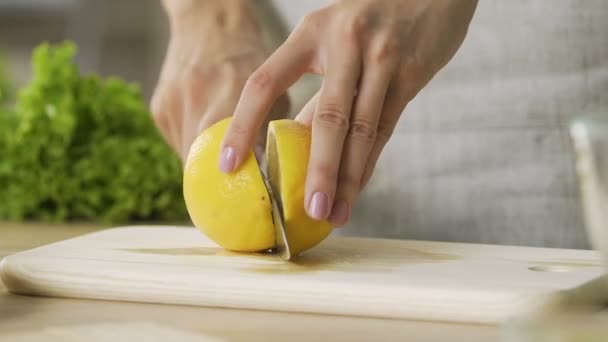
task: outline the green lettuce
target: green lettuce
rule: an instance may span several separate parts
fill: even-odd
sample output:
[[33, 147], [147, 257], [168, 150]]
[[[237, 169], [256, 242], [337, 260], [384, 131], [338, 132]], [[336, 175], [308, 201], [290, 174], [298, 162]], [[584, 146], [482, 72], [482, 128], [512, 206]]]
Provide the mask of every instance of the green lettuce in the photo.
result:
[[71, 221], [101, 221], [111, 223], [133, 221], [181, 221], [188, 218], [182, 195], [182, 168], [180, 160], [164, 141], [155, 126], [137, 84], [130, 84], [116, 77], [102, 78], [96, 75], [82, 75], [74, 61], [77, 48], [72, 42], [65, 42], [57, 45], [42, 44], [35, 49], [33, 56], [33, 80], [19, 91], [14, 110], [0, 110], [0, 154], [0, 219], [17, 220], [38, 220], [54, 222]]

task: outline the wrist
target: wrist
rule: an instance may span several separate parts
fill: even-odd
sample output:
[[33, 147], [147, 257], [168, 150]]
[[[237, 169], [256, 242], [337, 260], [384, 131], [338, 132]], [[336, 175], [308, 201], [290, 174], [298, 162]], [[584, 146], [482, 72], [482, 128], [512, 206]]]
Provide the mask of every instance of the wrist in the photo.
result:
[[162, 0], [164, 7], [169, 19], [172, 34], [180, 34], [184, 33], [189, 34], [196, 32], [212, 34], [223, 36], [240, 36], [245, 35], [253, 37], [261, 37], [262, 34], [260, 26], [252, 8], [253, 5], [247, 0], [207, 0], [203, 1], [195, 0]]

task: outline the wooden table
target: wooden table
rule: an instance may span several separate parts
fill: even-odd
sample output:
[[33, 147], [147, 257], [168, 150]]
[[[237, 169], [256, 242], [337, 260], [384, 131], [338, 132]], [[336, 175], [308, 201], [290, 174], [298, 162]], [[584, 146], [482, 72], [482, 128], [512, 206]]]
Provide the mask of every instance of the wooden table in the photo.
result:
[[[38, 339], [48, 341], [104, 340], [129, 337], [132, 341], [138, 338], [165, 340], [193, 340], [266, 341], [270, 338], [290, 341], [309, 340], [403, 340], [407, 338], [418, 341], [443, 341], [447, 340], [486, 341], [499, 340], [500, 328], [496, 326], [466, 325], [431, 322], [373, 319], [330, 316], [206, 308], [171, 305], [162, 305], [18, 296], [8, 293], [0, 282], [0, 341], [13, 341]], [[0, 228], [0, 258], [19, 251], [94, 231], [105, 227], [92, 225], [50, 225], [1, 223]]]

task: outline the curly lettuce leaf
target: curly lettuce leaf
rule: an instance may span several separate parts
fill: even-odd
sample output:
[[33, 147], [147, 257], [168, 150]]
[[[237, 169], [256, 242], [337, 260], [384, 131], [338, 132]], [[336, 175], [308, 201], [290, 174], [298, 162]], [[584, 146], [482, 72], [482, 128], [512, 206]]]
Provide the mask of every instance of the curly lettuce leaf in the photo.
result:
[[74, 61], [76, 47], [71, 41], [55, 46], [45, 43], [35, 49], [33, 57], [33, 80], [19, 92], [15, 113], [5, 117], [12, 127], [1, 152], [5, 156], [0, 163], [0, 185], [3, 189], [0, 195], [0, 218], [16, 220], [27, 219], [57, 222], [71, 220], [101, 221], [110, 223], [143, 220], [147, 221], [156, 220], [179, 221], [187, 218], [181, 190], [181, 162], [160, 136], [152, 120], [138, 86], [114, 77], [104, 79], [96, 75], [82, 75]]

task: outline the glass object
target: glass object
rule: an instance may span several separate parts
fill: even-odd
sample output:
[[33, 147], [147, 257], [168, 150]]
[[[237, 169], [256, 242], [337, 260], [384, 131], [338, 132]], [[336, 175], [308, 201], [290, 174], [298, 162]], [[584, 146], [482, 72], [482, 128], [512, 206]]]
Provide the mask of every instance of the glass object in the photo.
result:
[[602, 253], [606, 265], [608, 265], [608, 112], [582, 116], [572, 121], [570, 125], [570, 133], [576, 154], [576, 166], [582, 199], [586, 229], [592, 247]]

